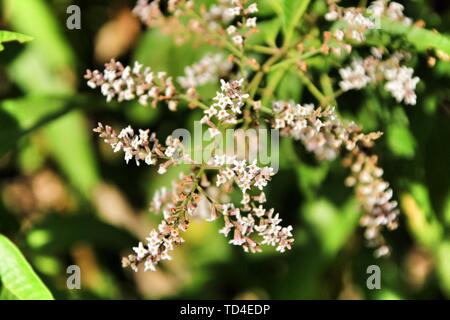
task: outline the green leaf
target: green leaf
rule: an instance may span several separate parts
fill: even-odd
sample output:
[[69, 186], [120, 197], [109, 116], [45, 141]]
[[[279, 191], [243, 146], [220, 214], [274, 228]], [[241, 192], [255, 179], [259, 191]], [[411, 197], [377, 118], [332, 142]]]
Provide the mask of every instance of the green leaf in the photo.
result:
[[4, 48], [5, 47], [1, 44], [8, 42], [17, 41], [21, 43], [27, 42], [33, 40], [33, 38], [23, 34], [9, 31], [1, 30], [0, 31], [0, 50], [1, 52]]
[[115, 251], [124, 249], [133, 245], [137, 240], [128, 232], [101, 221], [89, 212], [89, 214], [76, 214], [63, 216], [59, 215], [48, 215], [43, 220], [36, 224], [28, 231], [26, 240], [28, 245], [35, 253], [46, 254], [65, 253], [76, 244], [87, 243], [104, 251], [108, 250]]
[[25, 98], [5, 100], [0, 105], [0, 156], [4, 154], [11, 148], [15, 146], [19, 139], [42, 128], [42, 132], [47, 136], [47, 146], [71, 182], [84, 196], [89, 197], [99, 179], [99, 175], [90, 140], [91, 129], [87, 125], [85, 120], [80, 111], [75, 109], [80, 105], [87, 104], [86, 98], [78, 96], [31, 96]]
[[94, 155], [93, 147], [91, 143], [92, 128], [89, 127], [86, 120], [80, 111], [76, 110], [67, 114], [53, 122], [44, 128], [44, 132], [48, 138], [48, 145], [55, 159], [70, 181], [73, 186], [74, 186], [87, 198], [91, 197], [94, 188], [98, 183], [100, 179], [97, 162]]
[[437, 249], [437, 274], [440, 280], [439, 282], [441, 287], [448, 297], [450, 297], [450, 258], [449, 260], [450, 252], [450, 241], [446, 241], [441, 243]]
[[141, 38], [135, 51], [133, 56], [134, 60], [138, 61], [144, 65], [148, 66], [157, 71], [168, 71], [171, 64], [171, 60], [170, 51], [173, 45], [173, 41], [171, 37], [162, 33], [158, 29], [153, 29], [146, 32]]
[[301, 18], [305, 12], [310, 2], [309, 0], [283, 0], [281, 5], [282, 7], [282, 15], [283, 29], [287, 37], [289, 38], [294, 30], [297, 26]]
[[387, 141], [388, 145], [391, 150], [395, 155], [409, 159], [413, 158], [415, 154], [415, 150], [416, 142], [414, 137], [408, 127], [403, 125], [397, 124], [390, 124], [387, 128]]
[[419, 244], [432, 250], [435, 249], [442, 239], [444, 231], [433, 210], [428, 189], [423, 184], [414, 182], [409, 184], [409, 192], [405, 193], [400, 196], [400, 206], [405, 215], [407, 224], [413, 237]]
[[15, 145], [20, 138], [38, 129], [66, 113], [70, 110], [70, 105], [60, 101], [53, 101], [50, 99], [42, 97], [29, 97], [25, 98], [4, 100], [0, 104], [0, 156], [4, 155], [7, 151]]
[[302, 83], [298, 76], [297, 70], [291, 68], [286, 72], [279, 85], [277, 91], [277, 97], [282, 100], [300, 101], [301, 92], [303, 88]]
[[[43, 0], [35, 0], [31, 1], [21, 0], [3, 0], [3, 6], [4, 12], [8, 12], [8, 17], [13, 29], [30, 36], [36, 39], [26, 49], [32, 48], [34, 55], [34, 59], [39, 61], [44, 68], [49, 67], [56, 71], [67, 73], [67, 69], [74, 66], [76, 57], [64, 35], [65, 24], [59, 22], [50, 4]], [[29, 76], [30, 69], [27, 69], [28, 75], [31, 80], [37, 80]]]
[[271, 71], [268, 75], [266, 88], [264, 90], [264, 94], [263, 105], [269, 105], [270, 101], [270, 100], [273, 96], [274, 93], [278, 87], [281, 81], [284, 77], [288, 70], [288, 66], [285, 66], [281, 67]]
[[450, 38], [447, 36], [439, 33], [435, 31], [431, 31], [426, 29], [415, 26], [407, 26], [400, 22], [387, 19], [382, 19], [381, 24], [381, 30], [390, 34], [403, 36], [408, 42], [415, 46], [418, 50], [423, 52], [429, 49], [433, 49], [440, 50], [449, 55], [450, 55]]
[[303, 208], [302, 212], [305, 219], [311, 227], [312, 231], [319, 241], [324, 254], [327, 256], [334, 256], [346, 243], [351, 235], [357, 227], [360, 214], [354, 199], [351, 199], [345, 202], [341, 208], [339, 208], [332, 204], [329, 200], [323, 198], [307, 202]]
[[276, 38], [279, 32], [281, 27], [281, 23], [280, 19], [276, 18], [271, 20], [258, 23], [258, 27], [259, 31], [253, 34], [247, 39], [246, 43], [252, 45], [263, 44], [265, 43], [270, 46], [275, 47], [276, 45]]
[[36, 274], [30, 265], [19, 250], [9, 239], [2, 235], [0, 235], [0, 277], [2, 288], [0, 295], [2, 298], [28, 300], [54, 300], [52, 295], [45, 285]]
[[[14, 62], [7, 66], [9, 77], [24, 91], [30, 94], [39, 95], [45, 94], [52, 95], [69, 95], [75, 92], [75, 79], [80, 76], [75, 74], [76, 66], [76, 56], [64, 34], [65, 24], [60, 23], [50, 4], [46, 1], [42, 0], [27, 1], [23, 0], [3, 0], [4, 10], [9, 13], [12, 27], [16, 30], [33, 36], [36, 40], [28, 46]], [[78, 189], [85, 198], [90, 197], [93, 187], [98, 181], [100, 175], [91, 140], [91, 129], [87, 126], [84, 116], [79, 112], [74, 112], [55, 121], [42, 131], [48, 146], [50, 155], [54, 158], [74, 187]], [[82, 107], [83, 103], [73, 107]], [[45, 105], [41, 108], [45, 110]]]

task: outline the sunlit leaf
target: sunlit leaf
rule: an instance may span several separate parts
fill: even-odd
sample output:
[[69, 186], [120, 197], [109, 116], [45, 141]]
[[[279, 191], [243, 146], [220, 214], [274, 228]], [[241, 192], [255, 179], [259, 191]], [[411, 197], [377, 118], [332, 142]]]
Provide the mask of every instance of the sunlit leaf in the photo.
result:
[[42, 97], [31, 97], [29, 98], [24, 98], [5, 100], [0, 103], [0, 156], [2, 155], [15, 145], [20, 138], [42, 127], [57, 118], [68, 112], [71, 108], [70, 104], [65, 105], [65, 101], [47, 99]]
[[407, 41], [416, 47], [420, 51], [424, 52], [428, 49], [436, 49], [442, 51], [448, 55], [450, 55], [450, 37], [439, 33], [440, 32], [429, 30], [415, 26], [408, 26], [400, 22], [387, 19], [382, 19], [381, 24], [381, 30], [390, 34], [402, 36]]
[[3, 298], [27, 300], [50, 300], [54, 299], [52, 295], [45, 285], [35, 273], [30, 265], [19, 250], [9, 239], [2, 235], [0, 235], [0, 278], [2, 289], [1, 295]]
[[309, 0], [281, 0], [282, 11], [283, 29], [286, 34], [290, 34], [298, 25], [310, 2]]
[[33, 38], [29, 36], [19, 33], [9, 31], [1, 30], [0, 31], [0, 50], [1, 52], [4, 48], [3, 43], [15, 41], [22, 43], [27, 42], [33, 40]]
[[416, 142], [414, 137], [408, 127], [398, 124], [392, 124], [388, 126], [386, 133], [388, 145], [393, 153], [400, 157], [408, 158], [412, 158], [415, 153], [415, 148]]

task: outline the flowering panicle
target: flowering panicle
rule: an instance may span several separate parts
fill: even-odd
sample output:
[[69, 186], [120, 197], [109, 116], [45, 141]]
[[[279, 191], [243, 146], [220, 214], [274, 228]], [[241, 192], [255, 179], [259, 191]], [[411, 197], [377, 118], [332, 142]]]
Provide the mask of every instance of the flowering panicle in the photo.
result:
[[381, 132], [374, 132], [367, 134], [361, 133], [361, 129], [353, 122], [346, 123], [340, 119], [333, 107], [323, 110], [314, 108], [313, 104], [303, 106], [285, 102], [278, 102], [273, 105], [274, 117], [274, 127], [280, 129], [282, 134], [301, 141], [305, 146], [307, 150], [314, 153], [318, 160], [330, 160], [344, 152], [349, 155], [344, 164], [351, 167], [351, 174], [346, 180], [346, 186], [355, 187], [356, 196], [365, 214], [361, 220], [361, 225], [366, 228], [366, 237], [371, 245], [378, 246], [376, 255], [388, 254], [388, 249], [381, 234], [382, 228], [386, 227], [390, 230], [394, 229], [397, 224], [396, 220], [398, 215], [397, 202], [392, 200], [393, 191], [389, 188], [389, 184], [382, 179], [383, 170], [377, 166], [377, 156], [368, 156], [365, 150], [372, 148], [375, 140], [381, 136]]
[[[267, 210], [260, 205], [248, 211], [244, 211], [240, 208], [236, 208], [231, 202], [218, 207], [218, 211], [222, 214], [225, 225], [219, 232], [227, 237], [231, 232], [232, 238], [229, 243], [235, 245], [242, 246], [244, 251], [254, 253], [262, 251], [259, 245], [268, 245], [276, 247], [276, 251], [283, 252], [290, 249], [294, 240], [292, 233], [292, 226], [284, 227], [280, 226], [281, 220], [278, 213], [274, 214], [274, 209]], [[259, 244], [257, 241], [261, 239]]]
[[241, 79], [227, 82], [221, 79], [221, 91], [216, 93], [216, 95], [213, 99], [214, 103], [208, 109], [204, 111], [204, 116], [201, 121], [209, 125], [214, 127], [211, 121], [214, 117], [220, 122], [226, 124], [233, 124], [237, 123], [237, 116], [242, 113], [242, 108], [249, 97], [248, 94], [243, 92], [243, 84], [244, 80], [242, 77]]
[[169, 200], [164, 202], [164, 219], [157, 228], [151, 231], [146, 239], [146, 244], [139, 242], [138, 246], [133, 248], [135, 254], [131, 254], [121, 260], [124, 267], [130, 267], [137, 272], [139, 264], [144, 263], [144, 271], [155, 271], [158, 263], [163, 260], [171, 260], [170, 251], [174, 250], [174, 246], [183, 243], [184, 239], [180, 236], [180, 232], [187, 230], [189, 222], [187, 213], [195, 211], [200, 198], [196, 191], [195, 179], [189, 175], [180, 178], [170, 195], [167, 194]]
[[337, 0], [328, 0], [329, 10], [327, 14], [325, 15], [325, 19], [329, 21], [335, 21], [339, 20], [345, 23], [345, 27], [335, 32], [335, 35], [338, 40], [343, 40], [344, 37], [346, 37], [357, 42], [361, 42], [365, 40], [365, 32], [368, 30], [377, 28], [375, 24], [370, 18], [366, 16], [365, 9], [361, 8], [351, 7], [345, 8], [341, 7], [336, 4]]
[[401, 22], [406, 25], [412, 25], [412, 19], [405, 16], [403, 12], [404, 10], [404, 6], [398, 2], [386, 0], [375, 0], [370, 4], [368, 8], [368, 12], [375, 18], [379, 19], [385, 17], [391, 20], [397, 21]]
[[384, 88], [395, 98], [397, 102], [402, 102], [412, 105], [416, 105], [416, 99], [415, 88], [420, 79], [413, 75], [414, 71], [412, 68], [402, 65], [402, 60], [406, 59], [404, 54], [400, 52], [396, 52], [386, 59], [382, 61], [382, 51], [372, 47], [373, 54], [363, 60], [358, 58], [353, 59], [350, 65], [339, 70], [339, 73], [342, 79], [339, 84], [342, 90], [346, 91], [354, 89], [358, 90], [363, 88], [370, 84], [375, 84], [385, 80]]
[[[150, 26], [158, 25], [165, 31], [176, 36], [180, 42], [183, 42], [189, 37], [190, 33], [201, 35], [201, 40], [206, 42], [219, 44], [222, 42], [217, 38], [225, 39], [223, 36], [231, 38], [232, 43], [238, 47], [242, 47], [246, 38], [251, 34], [256, 32], [256, 17], [252, 17], [258, 10], [256, 3], [249, 4], [247, 0], [220, 0], [206, 8], [206, 6], [201, 6], [198, 13], [193, 1], [169, 1], [167, 12], [173, 15], [165, 18], [160, 9], [160, 0], [150, 2], [147, 0], [139, 0], [133, 10], [134, 14], [140, 18], [144, 23]], [[233, 21], [238, 21], [234, 24], [230, 25]]]
[[339, 73], [342, 79], [339, 84], [342, 90], [347, 91], [355, 89], [358, 90], [365, 88], [372, 80], [366, 73], [362, 59], [353, 59], [350, 65], [339, 70]]
[[[198, 206], [200, 195], [196, 193], [198, 191], [194, 188], [196, 182], [195, 178], [190, 175], [180, 174], [179, 179], [173, 181], [171, 189], [164, 187], [156, 191], [150, 204], [150, 210], [156, 214], [162, 213], [165, 220], [170, 220], [176, 210], [178, 205], [184, 201], [183, 212], [179, 211], [180, 213], [189, 215], [185, 217], [196, 216], [196, 210]], [[189, 200], [187, 196], [190, 196]]]
[[242, 47], [246, 38], [257, 30], [256, 27], [256, 22], [257, 18], [250, 16], [258, 12], [258, 8], [256, 3], [248, 4], [248, 0], [229, 0], [232, 7], [228, 9], [228, 14], [235, 18], [239, 17], [239, 21], [235, 24], [230, 25], [226, 30], [227, 34], [231, 37], [232, 42], [238, 47]]
[[[161, 10], [161, 0], [138, 0], [136, 4], [133, 9], [133, 13], [144, 23], [150, 25], [155, 21], [163, 17], [163, 14]], [[193, 6], [193, 1], [177, 0], [168, 0], [167, 5], [167, 11], [170, 13], [176, 13], [177, 9], [183, 5], [187, 6], [189, 8]]]
[[402, 5], [396, 2], [387, 0], [377, 0], [372, 2], [368, 8], [358, 7], [341, 7], [337, 4], [340, 0], [328, 0], [328, 11], [324, 18], [329, 21], [337, 21], [342, 22], [343, 26], [335, 29], [333, 32], [327, 31], [325, 35], [324, 43], [321, 50], [326, 53], [331, 49], [332, 53], [339, 56], [344, 52], [351, 53], [352, 46], [346, 40], [354, 41], [361, 44], [365, 39], [365, 34], [368, 30], [379, 29], [383, 18], [400, 22], [409, 26], [412, 22], [410, 18], [404, 16], [403, 12], [404, 8]]
[[176, 96], [176, 90], [171, 77], [169, 77], [163, 72], [154, 73], [149, 67], [143, 68], [142, 64], [135, 62], [134, 67], [127, 66], [125, 67], [119, 62], [112, 59], [109, 63], [105, 64], [104, 72], [87, 70], [85, 76], [88, 86], [94, 89], [100, 87], [103, 95], [106, 96], [108, 102], [116, 98], [118, 102], [138, 99], [141, 104], [146, 106], [150, 102], [154, 108], [159, 101], [165, 101], [171, 111], [175, 111], [178, 103]]
[[330, 108], [323, 110], [320, 108], [315, 109], [312, 103], [304, 106], [290, 102], [284, 102], [280, 101], [273, 104], [274, 120], [273, 127], [280, 130], [282, 136], [289, 136], [301, 141], [309, 152], [313, 152], [318, 160], [331, 160], [340, 154], [342, 148], [348, 151], [353, 150], [359, 142], [366, 146], [371, 146], [373, 140], [377, 139], [382, 133], [371, 133], [367, 135], [363, 134], [358, 126], [354, 122], [345, 123], [338, 117], [334, 108]]
[[[279, 225], [281, 221], [278, 214], [274, 214], [274, 209], [267, 210], [263, 208], [262, 203], [266, 202], [266, 197], [263, 190], [274, 174], [273, 169], [269, 167], [260, 167], [256, 165], [256, 161], [250, 163], [245, 160], [237, 160], [235, 156], [217, 155], [210, 160], [209, 165], [220, 170], [216, 176], [216, 186], [230, 189], [235, 184], [242, 192], [243, 196], [240, 208], [236, 208], [233, 203], [227, 203], [220, 205], [215, 205], [215, 210], [223, 216], [225, 226], [219, 231], [227, 237], [233, 229], [232, 235], [231, 244], [242, 246], [245, 251], [254, 253], [261, 251], [260, 245], [268, 245], [275, 246], [277, 251], [283, 252], [288, 249], [290, 249], [293, 242], [291, 226], [283, 227]], [[257, 239], [261, 239], [260, 244]]]
[[385, 242], [382, 232], [383, 229], [393, 230], [397, 228], [399, 211], [397, 208], [397, 202], [392, 199], [393, 194], [393, 190], [389, 187], [389, 183], [382, 179], [383, 171], [377, 164], [377, 156], [369, 156], [365, 153], [359, 152], [350, 155], [346, 162], [351, 169], [351, 174], [346, 180], [346, 185], [350, 187], [355, 187], [356, 196], [365, 212], [359, 223], [366, 228], [365, 237], [368, 241], [370, 245], [378, 248], [374, 254], [378, 256], [386, 255], [389, 253], [389, 249]]
[[244, 196], [244, 201], [248, 193], [246, 192], [254, 188], [261, 190], [266, 186], [268, 182], [274, 174], [272, 167], [265, 167], [261, 168], [256, 165], [256, 159], [250, 164], [245, 160], [239, 160], [234, 156], [230, 156], [224, 155], [220, 156], [216, 155], [209, 161], [209, 165], [219, 168], [219, 172], [217, 175], [216, 186], [220, 186], [227, 183], [235, 183], [241, 190]]
[[[200, 9], [200, 13], [193, 12], [193, 7], [192, 10], [185, 10], [184, 12], [180, 12], [180, 16], [188, 18], [188, 23], [185, 27], [180, 26], [178, 32], [184, 32], [189, 31], [202, 36], [202, 38], [208, 42], [217, 44], [217, 38], [217, 34], [225, 34], [224, 28], [230, 24], [235, 19], [235, 15], [233, 11], [234, 5], [232, 0], [220, 0], [212, 4], [207, 9], [204, 5]], [[177, 21], [173, 22], [171, 24], [177, 24]]]
[[194, 88], [210, 83], [215, 83], [223, 76], [227, 75], [231, 70], [233, 66], [233, 63], [226, 59], [223, 54], [217, 53], [219, 54], [206, 54], [201, 60], [194, 64], [185, 68], [185, 75], [180, 77], [177, 79], [181, 86], [185, 89]]
[[123, 151], [125, 155], [125, 160], [128, 164], [129, 160], [134, 159], [137, 165], [140, 166], [140, 161], [144, 161], [148, 165], [155, 165], [162, 161], [166, 161], [159, 166], [158, 173], [162, 174], [166, 172], [167, 168], [172, 165], [177, 164], [183, 161], [190, 163], [190, 156], [184, 153], [184, 147], [180, 140], [168, 135], [165, 146], [161, 145], [156, 137], [155, 133], [149, 134], [149, 130], [139, 130], [139, 134], [136, 134], [134, 130], [129, 126], [125, 128], [118, 134], [109, 126], [103, 126], [100, 122], [97, 127], [92, 131], [99, 133], [100, 138], [104, 138], [104, 142], [110, 145], [114, 152]]
[[[408, 26], [413, 22], [403, 14], [404, 7], [396, 2], [385, 0], [375, 0], [367, 7], [341, 7], [338, 0], [327, 0], [329, 10], [325, 15], [326, 20], [335, 22], [331, 31], [326, 31], [320, 49], [311, 47], [310, 32], [304, 37], [291, 34], [287, 37], [273, 36], [277, 39], [264, 44], [246, 45], [247, 38], [257, 30], [257, 3], [252, 0], [218, 0], [211, 4], [198, 4], [191, 0], [138, 0], [133, 11], [147, 26], [156, 27], [174, 36], [177, 43], [189, 40], [194, 44], [205, 43], [231, 52], [229, 58], [222, 54], [207, 54], [194, 64], [186, 67], [183, 75], [176, 79], [181, 91], [177, 91], [172, 78], [163, 72], [155, 73], [137, 62], [132, 66], [125, 66], [114, 60], [106, 64], [104, 70], [87, 71], [85, 77], [90, 88], [99, 88], [108, 101], [138, 100], [141, 104], [156, 107], [159, 102], [166, 102], [170, 110], [175, 111], [180, 100], [186, 101], [190, 106], [197, 106], [203, 110], [202, 124], [206, 124], [212, 137], [219, 135], [221, 130], [242, 125], [244, 129], [269, 123], [283, 135], [299, 141], [320, 161], [331, 160], [342, 155], [350, 173], [345, 182], [347, 186], [352, 187], [364, 213], [359, 224], [366, 228], [365, 237], [372, 246], [377, 247], [376, 255], [381, 256], [390, 253], [381, 232], [397, 228], [398, 211], [391, 187], [383, 178], [383, 171], [378, 165], [378, 158], [370, 153], [375, 140], [382, 136], [380, 132], [364, 133], [356, 123], [341, 119], [334, 107], [316, 107], [312, 104], [299, 104], [283, 101], [274, 101], [271, 109], [263, 106], [271, 97], [279, 94], [277, 86], [284, 83], [283, 75], [271, 78], [272, 72], [278, 68], [296, 64], [300, 72], [307, 73], [307, 60], [319, 54], [350, 55], [354, 44], [362, 44], [370, 31], [379, 28], [382, 21], [393, 20]], [[223, 219], [224, 227], [219, 231], [234, 245], [240, 246], [247, 252], [260, 252], [262, 245], [274, 246], [279, 253], [291, 249], [294, 241], [291, 226], [281, 226], [282, 220], [273, 208], [263, 207], [266, 200], [265, 188], [274, 176], [274, 168], [260, 166], [247, 155], [241, 157], [211, 153], [215, 156], [206, 163], [196, 164], [186, 152], [180, 140], [170, 135], [162, 145], [150, 130], [135, 130], [129, 126], [117, 133], [111, 127], [100, 124], [94, 130], [116, 152], [123, 151], [126, 163], [133, 159], [138, 166], [142, 162], [158, 166], [158, 172], [163, 175], [170, 166], [186, 163], [191, 167], [190, 173], [182, 176], [169, 188], [162, 188], [156, 192], [150, 205], [151, 211], [162, 215], [162, 222], [151, 232], [146, 240], [133, 248], [134, 253], [123, 259], [123, 265], [136, 271], [142, 263], [145, 269], [154, 271], [161, 260], [169, 260], [173, 248], [184, 241], [180, 233], [186, 230], [191, 219], [202, 218], [208, 221]], [[306, 77], [299, 76], [305, 84], [305, 88], [325, 106], [327, 100], [349, 90], [360, 90], [370, 85], [382, 83], [384, 87], [397, 101], [412, 105], [416, 104], [416, 87], [419, 80], [413, 69], [404, 65], [407, 55], [399, 51], [385, 58], [383, 49], [373, 48], [371, 54], [365, 58], [353, 58], [349, 65], [339, 69], [341, 91], [332, 93], [332, 83], [325, 77], [324, 94]], [[196, 88], [220, 80], [220, 89], [209, 103], [201, 100]], [[243, 193], [239, 204], [232, 202], [230, 194], [233, 190]], [[234, 66], [239, 67], [239, 79], [230, 74]], [[303, 33], [303, 27], [292, 31]]]

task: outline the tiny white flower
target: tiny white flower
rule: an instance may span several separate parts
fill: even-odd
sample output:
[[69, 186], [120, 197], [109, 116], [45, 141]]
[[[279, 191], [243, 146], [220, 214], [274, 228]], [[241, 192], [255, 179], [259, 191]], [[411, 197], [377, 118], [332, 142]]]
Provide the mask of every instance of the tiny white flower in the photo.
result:
[[133, 249], [135, 252], [138, 258], [140, 259], [144, 258], [148, 251], [144, 246], [142, 242], [139, 242], [138, 247], [133, 247]]
[[257, 18], [255, 17], [247, 19], [246, 24], [247, 27], [250, 28], [255, 28], [256, 26], [256, 22]]

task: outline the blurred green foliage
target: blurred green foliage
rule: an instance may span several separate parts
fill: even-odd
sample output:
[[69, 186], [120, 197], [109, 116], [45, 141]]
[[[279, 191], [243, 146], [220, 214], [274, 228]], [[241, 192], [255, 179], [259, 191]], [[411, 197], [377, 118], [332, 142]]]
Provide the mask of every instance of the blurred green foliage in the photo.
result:
[[[428, 30], [415, 27], [409, 29], [389, 21], [382, 21], [382, 30], [369, 35], [368, 42], [379, 44], [388, 43], [395, 48], [409, 47], [421, 53], [413, 62], [417, 74], [422, 80], [418, 87], [418, 103], [414, 107], [399, 105], [382, 90], [371, 88], [363, 92], [351, 92], [338, 98], [340, 112], [347, 118], [357, 120], [365, 130], [379, 130], [385, 133], [376, 147], [387, 179], [391, 183], [401, 208], [400, 229], [387, 236], [394, 252], [388, 259], [376, 260], [365, 246], [358, 224], [359, 212], [351, 191], [343, 187], [345, 172], [337, 162], [318, 163], [298, 145], [289, 140], [283, 140], [280, 153], [281, 169], [269, 187], [269, 204], [274, 206], [296, 230], [296, 244], [292, 251], [283, 255], [271, 252], [250, 256], [228, 245], [226, 239], [218, 234], [219, 224], [195, 222], [186, 237], [186, 244], [176, 250], [174, 262], [154, 274], [137, 276], [121, 269], [120, 259], [142, 235], [136, 227], [143, 220], [150, 225], [160, 219], [146, 212], [153, 191], [171, 181], [179, 173], [174, 171], [162, 177], [148, 169], [125, 165], [94, 139], [91, 130], [99, 118], [121, 126], [149, 127], [163, 136], [178, 127], [190, 128], [193, 119], [201, 117], [197, 111], [182, 110], [175, 115], [161, 109], [142, 108], [134, 103], [108, 105], [87, 90], [81, 78], [85, 69], [99, 67], [102, 62], [95, 58], [95, 36], [106, 23], [115, 19], [119, 11], [132, 7], [133, 1], [2, 0], [0, 28], [0, 33], [0, 83], [0, 248], [0, 297], [33, 298], [52, 298], [38, 275], [57, 299], [136, 298], [274, 298], [297, 299], [306, 298], [429, 299], [450, 297], [450, 146], [450, 62], [438, 60], [433, 68], [428, 65], [427, 52], [437, 49], [450, 55], [450, 5], [444, 1], [405, 1], [407, 15], [424, 20]], [[158, 30], [141, 30], [138, 38], [116, 57], [125, 62], [137, 60], [157, 70], [167, 70], [172, 76], [182, 75], [184, 67], [196, 61], [205, 52], [217, 49], [209, 47], [195, 47], [190, 43], [180, 46]], [[305, 9], [322, 14], [326, 10], [324, 1], [292, 1], [258, 0], [261, 10], [261, 31], [248, 40], [252, 44], [276, 44], [280, 36], [295, 37], [294, 30], [302, 27]], [[267, 85], [274, 97], [307, 102], [311, 100], [297, 74], [282, 65], [270, 74]], [[310, 66], [325, 93], [337, 81], [336, 61], [321, 57], [312, 59]], [[34, 187], [37, 179], [50, 170], [55, 185], [44, 185], [53, 196], [64, 189], [62, 204], [55, 206], [39, 205], [41, 187]], [[65, 23], [67, 6], [73, 2], [80, 6], [82, 13], [82, 30], [68, 30]], [[68, 290], [66, 286], [66, 267], [78, 263], [83, 269], [81, 290]], [[366, 289], [366, 267], [373, 264], [381, 265], [383, 290]], [[11, 276], [33, 285], [31, 292], [8, 286]], [[217, 86], [201, 88], [203, 96], [212, 97]], [[15, 245], [21, 250], [35, 271], [31, 268]]]

